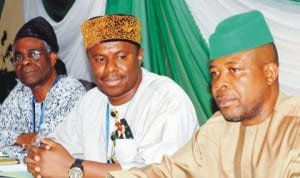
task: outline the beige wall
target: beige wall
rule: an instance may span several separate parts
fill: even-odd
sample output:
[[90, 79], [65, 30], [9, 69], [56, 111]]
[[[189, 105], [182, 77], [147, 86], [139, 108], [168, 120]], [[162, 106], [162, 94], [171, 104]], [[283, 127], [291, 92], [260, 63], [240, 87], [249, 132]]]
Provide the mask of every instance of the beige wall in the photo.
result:
[[[8, 49], [12, 44], [14, 38], [17, 31], [24, 22], [23, 7], [23, 1], [21, 0], [6, 0], [3, 9], [1, 16], [0, 25], [0, 71], [6, 68], [9, 72], [10, 71], [14, 70], [14, 68], [10, 61], [10, 60], [12, 56], [12, 51]], [[7, 33], [7, 37], [5, 41], [4, 39], [4, 34], [5, 30]]]

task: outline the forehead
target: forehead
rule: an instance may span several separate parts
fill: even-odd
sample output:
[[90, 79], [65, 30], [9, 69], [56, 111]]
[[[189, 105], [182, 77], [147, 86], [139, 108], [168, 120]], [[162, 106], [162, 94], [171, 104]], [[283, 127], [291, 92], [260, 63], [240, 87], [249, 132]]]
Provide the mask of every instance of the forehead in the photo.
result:
[[211, 67], [216, 66], [224, 65], [237, 64], [245, 64], [249, 65], [255, 61], [255, 54], [253, 50], [245, 50], [247, 51], [243, 51], [230, 55], [218, 58], [211, 61], [210, 64]]
[[32, 48], [43, 47], [44, 45], [43, 41], [37, 38], [31, 37], [23, 37], [25, 38], [18, 39], [14, 44], [14, 50], [16, 50], [26, 48]]
[[106, 41], [108, 42], [104, 42], [98, 43], [92, 46], [87, 52], [90, 53], [102, 51], [105, 52], [112, 52], [127, 51], [131, 51], [136, 49], [136, 45], [135, 45], [132, 43], [125, 41]]

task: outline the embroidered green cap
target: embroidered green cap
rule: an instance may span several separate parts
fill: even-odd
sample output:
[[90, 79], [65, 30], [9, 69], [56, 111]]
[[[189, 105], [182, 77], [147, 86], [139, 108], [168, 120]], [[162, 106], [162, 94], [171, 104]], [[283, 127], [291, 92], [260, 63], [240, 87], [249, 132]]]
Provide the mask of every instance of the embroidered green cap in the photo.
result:
[[246, 12], [229, 17], [224, 20], [218, 24], [216, 28], [214, 33], [209, 37], [209, 51], [211, 60], [218, 58], [236, 53], [242, 51], [254, 48], [273, 42], [273, 38], [269, 28], [266, 22], [262, 13], [256, 10], [251, 10], [253, 11]]

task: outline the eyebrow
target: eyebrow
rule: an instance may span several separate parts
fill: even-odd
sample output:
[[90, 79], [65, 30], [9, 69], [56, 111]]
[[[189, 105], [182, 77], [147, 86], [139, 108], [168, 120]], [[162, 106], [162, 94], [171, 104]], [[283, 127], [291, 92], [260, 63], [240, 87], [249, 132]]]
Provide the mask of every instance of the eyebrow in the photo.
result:
[[[224, 64], [223, 65], [227, 66], [228, 65], [232, 65], [237, 64], [240, 62], [238, 61], [229, 61]], [[209, 69], [213, 68], [214, 67], [218, 66], [219, 65], [211, 64], [210, 63]]]
[[[30, 48], [25, 50], [28, 51], [33, 51], [38, 50], [40, 51], [45, 50], [40, 47], [38, 47], [36, 48]], [[14, 53], [22, 53], [22, 51], [20, 50], [15, 50]]]

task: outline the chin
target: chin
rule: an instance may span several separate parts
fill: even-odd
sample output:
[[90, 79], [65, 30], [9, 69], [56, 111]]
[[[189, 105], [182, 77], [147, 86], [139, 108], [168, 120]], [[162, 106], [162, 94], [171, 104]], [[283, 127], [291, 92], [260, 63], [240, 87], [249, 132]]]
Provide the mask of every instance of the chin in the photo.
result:
[[224, 115], [225, 120], [229, 122], [240, 122], [244, 119], [240, 118], [235, 118], [225, 117]]
[[239, 122], [243, 120], [242, 116], [241, 118], [241, 113], [235, 113], [231, 111], [222, 111], [221, 109], [221, 112], [226, 121], [233, 122]]
[[121, 96], [121, 92], [120, 91], [108, 90], [101, 90], [103, 93], [109, 97], [117, 97]]
[[25, 81], [21, 80], [21, 82], [25, 85], [29, 87], [32, 87], [36, 85], [36, 81], [26, 81], [28, 80]]

